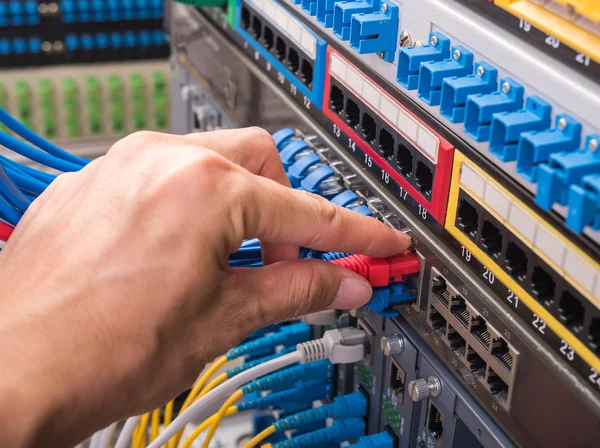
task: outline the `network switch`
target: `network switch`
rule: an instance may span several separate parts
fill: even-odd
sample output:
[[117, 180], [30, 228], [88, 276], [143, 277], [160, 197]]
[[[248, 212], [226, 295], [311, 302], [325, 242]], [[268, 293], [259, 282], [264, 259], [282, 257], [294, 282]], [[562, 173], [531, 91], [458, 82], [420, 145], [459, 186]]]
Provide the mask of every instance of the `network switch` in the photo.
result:
[[[597, 130], [593, 116], [597, 94], [595, 84], [534, 49], [517, 46], [518, 39], [455, 2], [340, 2], [336, 1], [270, 1], [286, 14], [287, 22], [273, 20], [265, 3], [241, 2], [235, 27], [231, 27], [216, 7], [182, 8], [181, 25], [171, 28], [175, 41], [176, 93], [194, 85], [225, 127], [256, 124], [268, 127], [286, 109], [293, 128], [276, 134], [276, 143], [290, 146], [280, 154], [291, 184], [411, 233], [420, 268], [403, 284], [399, 300], [377, 305], [377, 290], [371, 302], [341, 319], [366, 334], [365, 358], [351, 367], [338, 368], [335, 384], [339, 395], [358, 389], [368, 397], [367, 435], [387, 434], [386, 443], [417, 447], [485, 446], [595, 446], [599, 444], [600, 395], [598, 386], [600, 329], [597, 291], [600, 254], [596, 232], [596, 167], [590, 164], [581, 170], [561, 161], [590, 157], [589, 145]], [[300, 66], [310, 55], [287, 33], [292, 22], [323, 43], [321, 74], [313, 67], [312, 83], [322, 76], [321, 101], [314, 104]], [[266, 87], [255, 97], [260, 104], [268, 96], [278, 114], [253, 116], [245, 102], [235, 105], [223, 91], [233, 87], [241, 97], [258, 85]], [[179, 133], [194, 129], [194, 103], [179, 103], [171, 120], [187, 125]], [[380, 36], [395, 35], [396, 48], [381, 47]], [[235, 66], [239, 79], [214, 66]], [[371, 29], [373, 16], [382, 21], [381, 28]], [[215, 61], [209, 70], [203, 60]]]

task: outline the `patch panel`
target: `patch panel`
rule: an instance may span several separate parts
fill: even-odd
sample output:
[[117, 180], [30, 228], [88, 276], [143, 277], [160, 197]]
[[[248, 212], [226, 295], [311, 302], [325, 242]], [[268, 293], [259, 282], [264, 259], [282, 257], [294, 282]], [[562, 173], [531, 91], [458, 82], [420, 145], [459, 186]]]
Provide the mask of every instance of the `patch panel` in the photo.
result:
[[311, 31], [273, 0], [244, 0], [241, 6], [238, 32], [251, 43], [256, 50], [271, 63], [273, 67], [285, 76], [302, 94], [316, 105], [322, 104], [326, 44], [321, 38]]
[[550, 327], [594, 368], [600, 367], [597, 349], [590, 334], [591, 323], [600, 316], [599, 304], [595, 287], [600, 267], [577, 247], [556, 232], [552, 227], [514, 197], [505, 189], [460, 153], [456, 152], [450, 205], [446, 226], [450, 233], [478, 258], [489, 269], [489, 273], [502, 282]]
[[6, 31], [0, 39], [0, 67], [36, 66], [49, 64], [134, 59], [160, 58], [168, 56], [168, 47], [162, 34], [163, 4], [162, 0], [127, 0], [123, 1], [61, 0], [57, 2], [39, 2], [35, 0], [0, 1], [0, 27]]
[[156, 19], [163, 19], [163, 9], [162, 0], [148, 0], [100, 1], [72, 0], [59, 0], [59, 10], [63, 23], [82, 23], [116, 21], [126, 21]]
[[430, 278], [430, 295], [427, 322], [440, 336], [441, 340], [448, 345], [451, 349], [471, 372], [505, 409], [510, 410], [511, 401], [516, 374], [518, 370], [519, 354], [486, 320], [458, 291], [436, 268], [432, 268]]
[[412, 196], [416, 198], [423, 208], [432, 214], [441, 223], [445, 213], [453, 148], [421, 121], [408, 112], [403, 106], [333, 49], [329, 47], [327, 71], [323, 108], [324, 114], [370, 156], [377, 163], [386, 168], [387, 172]]
[[18, 117], [32, 129], [47, 138], [60, 141], [79, 138], [117, 137], [137, 129], [168, 130], [169, 117], [168, 65], [163, 62], [144, 62], [114, 65], [104, 65], [101, 69], [96, 67], [70, 66], [23, 71], [19, 70], [3, 72], [2, 83], [4, 90], [4, 108]]

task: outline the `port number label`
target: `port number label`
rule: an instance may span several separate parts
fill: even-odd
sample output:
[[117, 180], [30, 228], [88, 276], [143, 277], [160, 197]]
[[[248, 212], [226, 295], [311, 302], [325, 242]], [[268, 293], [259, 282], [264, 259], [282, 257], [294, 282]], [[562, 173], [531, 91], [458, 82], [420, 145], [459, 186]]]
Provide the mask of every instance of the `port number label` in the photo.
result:
[[534, 320], [531, 324], [542, 334], [546, 334], [545, 331], [547, 324], [536, 314], [534, 314]]
[[389, 175], [386, 171], [382, 170], [382, 180], [387, 184], [389, 184], [390, 179]]
[[573, 361], [575, 358], [575, 352], [573, 348], [565, 341], [561, 339], [561, 346], [560, 351], [569, 361]]
[[472, 255], [471, 251], [466, 248], [465, 246], [461, 246], [461, 250], [463, 258], [465, 258], [466, 261], [470, 262], [472, 257]]
[[341, 131], [339, 127], [335, 124], [333, 124], [333, 132], [335, 136], [339, 138], [341, 134]]
[[545, 43], [555, 49], [558, 49], [560, 46], [560, 40], [553, 36], [548, 35], [545, 39]]
[[408, 195], [408, 192], [400, 186], [399, 187], [400, 198], [403, 200], [406, 200]]
[[591, 373], [588, 378], [594, 385], [600, 388], [600, 374], [593, 368], [591, 368]]
[[494, 273], [490, 271], [487, 267], [484, 267], [483, 278], [487, 280], [490, 285], [492, 285], [495, 281], [495, 277]]
[[582, 53], [577, 53], [576, 57], [575, 58], [576, 62], [577, 62], [587, 67], [588, 66], [590, 65], [590, 58], [584, 54]]
[[421, 205], [419, 205], [418, 208], [419, 213], [418, 213], [420, 217], [424, 220], [428, 219], [427, 218], [427, 210]]
[[528, 22], [521, 19], [519, 25], [519, 27], [525, 31], [525, 32], [529, 32], [531, 29], [531, 24]]
[[281, 85], [285, 83], [285, 76], [280, 72], [277, 73], [277, 78]]
[[356, 150], [356, 146], [355, 142], [353, 142], [349, 137], [348, 141], [348, 145], [349, 149], [351, 149], [354, 153]]
[[373, 163], [371, 157], [366, 154], [365, 155], [365, 164], [370, 168], [372, 167]]
[[297, 88], [294, 84], [290, 84], [290, 90], [292, 95], [296, 95], [297, 93]]
[[[308, 97], [304, 96], [303, 98], [303, 102], [306, 109], [310, 110], [312, 104], [310, 99]], [[339, 135], [338, 136], [339, 138]]]
[[267, 61], [266, 64], [266, 71], [270, 72], [272, 68], [272, 64], [271, 63]]
[[518, 296], [515, 295], [513, 291], [509, 289], [508, 292], [508, 294], [506, 298], [507, 302], [512, 305], [515, 309], [517, 309], [519, 304], [519, 300]]

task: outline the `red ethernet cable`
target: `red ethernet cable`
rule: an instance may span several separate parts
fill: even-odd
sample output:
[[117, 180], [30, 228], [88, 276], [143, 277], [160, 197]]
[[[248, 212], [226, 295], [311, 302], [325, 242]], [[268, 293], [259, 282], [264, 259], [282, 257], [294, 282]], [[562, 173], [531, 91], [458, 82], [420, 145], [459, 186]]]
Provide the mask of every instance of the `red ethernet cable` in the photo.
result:
[[[386, 258], [377, 258], [358, 254], [343, 258], [331, 261], [330, 262], [344, 267], [360, 275], [369, 281], [373, 287], [384, 287], [390, 284], [402, 281], [404, 276], [416, 274], [420, 271], [420, 261], [416, 253], [401, 254]], [[232, 271], [236, 272], [250, 269], [252, 268], [233, 268]]]
[[14, 230], [14, 227], [2, 221], [0, 221], [0, 240], [6, 242], [12, 234]]

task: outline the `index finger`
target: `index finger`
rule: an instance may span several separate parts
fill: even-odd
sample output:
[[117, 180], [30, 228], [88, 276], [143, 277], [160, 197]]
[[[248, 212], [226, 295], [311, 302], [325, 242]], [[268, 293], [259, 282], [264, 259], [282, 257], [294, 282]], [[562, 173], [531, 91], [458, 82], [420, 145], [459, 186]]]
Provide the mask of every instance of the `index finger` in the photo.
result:
[[250, 182], [251, 186], [241, 194], [249, 195], [243, 203], [245, 237], [257, 237], [262, 241], [272, 243], [298, 245], [321, 251], [329, 251], [359, 253], [376, 257], [385, 257], [405, 252], [411, 246], [411, 237], [374, 219], [335, 205], [323, 198], [306, 192], [285, 188], [278, 184], [265, 178], [253, 177]]

